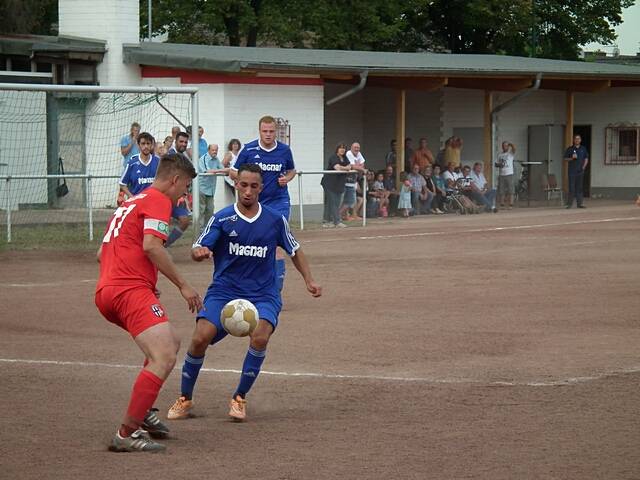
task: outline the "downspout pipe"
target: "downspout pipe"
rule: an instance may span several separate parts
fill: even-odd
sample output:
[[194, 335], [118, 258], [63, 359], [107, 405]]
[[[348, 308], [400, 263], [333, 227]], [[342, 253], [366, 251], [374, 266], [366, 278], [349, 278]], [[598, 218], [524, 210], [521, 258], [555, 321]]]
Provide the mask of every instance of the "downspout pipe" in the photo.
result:
[[364, 88], [366, 84], [368, 75], [368, 71], [366, 70], [360, 73], [360, 81], [358, 85], [351, 89], [346, 91], [331, 99], [325, 102], [327, 107], [342, 100], [358, 92]]
[[[501, 111], [522, 99], [528, 96], [535, 91], [539, 90], [542, 78], [542, 73], [538, 73], [532, 87], [522, 91], [510, 99], [494, 108], [491, 112], [491, 162], [492, 166], [495, 162], [494, 158], [496, 150], [496, 122], [497, 114]], [[493, 176], [495, 181], [495, 173]]]

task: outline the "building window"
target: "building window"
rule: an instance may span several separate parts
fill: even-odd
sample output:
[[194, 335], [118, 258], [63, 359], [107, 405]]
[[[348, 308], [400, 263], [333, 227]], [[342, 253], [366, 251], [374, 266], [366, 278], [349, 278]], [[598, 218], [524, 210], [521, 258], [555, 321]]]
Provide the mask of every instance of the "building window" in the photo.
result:
[[290, 145], [291, 139], [291, 128], [288, 120], [280, 117], [275, 118], [276, 124], [276, 137], [277, 141], [285, 144]]
[[640, 164], [640, 126], [610, 126], [605, 129], [606, 142], [605, 165], [633, 165]]

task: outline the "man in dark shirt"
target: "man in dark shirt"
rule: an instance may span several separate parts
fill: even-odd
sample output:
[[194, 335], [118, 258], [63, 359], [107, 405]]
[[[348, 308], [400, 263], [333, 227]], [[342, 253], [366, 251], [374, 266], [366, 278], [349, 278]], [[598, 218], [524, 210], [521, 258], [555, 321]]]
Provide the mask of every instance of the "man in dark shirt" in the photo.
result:
[[583, 186], [584, 172], [589, 162], [589, 154], [586, 148], [581, 145], [581, 135], [574, 135], [573, 144], [565, 151], [564, 160], [568, 162], [569, 195], [566, 207], [568, 209], [572, 207], [574, 197], [576, 198], [577, 208], [586, 208], [583, 204]]

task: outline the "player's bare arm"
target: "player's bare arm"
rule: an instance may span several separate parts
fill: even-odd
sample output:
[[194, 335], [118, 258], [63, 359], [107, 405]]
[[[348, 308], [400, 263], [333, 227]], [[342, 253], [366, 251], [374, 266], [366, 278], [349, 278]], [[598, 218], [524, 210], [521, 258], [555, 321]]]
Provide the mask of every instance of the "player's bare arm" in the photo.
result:
[[130, 198], [134, 196], [132, 194], [126, 185], [120, 185], [120, 191], [124, 192], [127, 197]]
[[296, 175], [296, 171], [297, 170], [293, 169], [288, 171], [283, 175], [278, 178], [278, 182], [281, 187], [283, 187], [287, 185]]
[[312, 277], [309, 265], [305, 255], [302, 249], [298, 249], [292, 259], [293, 264], [302, 276], [305, 282], [308, 291], [314, 297], [320, 297], [322, 294], [322, 289], [321, 285], [317, 284]]
[[213, 256], [213, 252], [206, 247], [199, 246], [193, 248], [191, 252], [191, 256], [193, 261], [200, 262], [206, 259], [211, 259]]
[[195, 290], [180, 274], [164, 246], [163, 242], [160, 238], [150, 234], [145, 234], [143, 241], [143, 250], [150, 260], [158, 269], [165, 276], [179, 289], [181, 294], [187, 303], [191, 312], [195, 312], [203, 308], [202, 300], [200, 296]]
[[96, 253], [96, 259], [99, 264], [101, 260], [102, 249], [102, 245], [101, 243]]

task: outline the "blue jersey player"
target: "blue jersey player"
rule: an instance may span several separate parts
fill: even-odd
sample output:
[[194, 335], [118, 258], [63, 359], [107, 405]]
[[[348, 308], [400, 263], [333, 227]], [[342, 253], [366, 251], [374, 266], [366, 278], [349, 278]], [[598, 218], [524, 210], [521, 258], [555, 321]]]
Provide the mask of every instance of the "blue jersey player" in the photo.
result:
[[151, 153], [154, 142], [153, 136], [146, 132], [139, 133], [137, 141], [140, 153], [132, 157], [127, 164], [119, 183], [121, 191], [130, 198], [140, 193], [151, 185], [155, 179], [160, 159]]
[[294, 265], [301, 274], [311, 295], [318, 298], [322, 292], [321, 286], [313, 280], [307, 260], [294, 236], [290, 232], [287, 219], [279, 212], [257, 201], [263, 185], [261, 168], [254, 164], [244, 164], [239, 167], [236, 182], [238, 202], [221, 210], [211, 217], [192, 249], [192, 259], [199, 262], [210, 258], [214, 259], [213, 281], [206, 294], [204, 301], [204, 309], [198, 313], [195, 330], [182, 369], [181, 394], [168, 412], [168, 419], [179, 419], [188, 418], [193, 407], [192, 397], [194, 388], [208, 345], [217, 343], [227, 335], [220, 322], [220, 313], [226, 303], [233, 299], [242, 298], [250, 301], [258, 308], [260, 319], [257, 326], [250, 336], [250, 343], [243, 365], [239, 384], [230, 402], [229, 415], [236, 421], [246, 420], [246, 396], [258, 375], [265, 357], [268, 342], [278, 324], [281, 302], [274, 269], [275, 251], [277, 247], [284, 249], [291, 257]]
[[[234, 179], [240, 166], [244, 164], [258, 164], [262, 170], [264, 187], [259, 199], [260, 203], [279, 211], [288, 221], [290, 216], [290, 200], [287, 185], [296, 175], [295, 167], [291, 150], [288, 145], [276, 141], [276, 120], [270, 116], [264, 116], [259, 121], [259, 139], [247, 143], [239, 153], [235, 164], [230, 171], [230, 176]], [[278, 288], [282, 290], [285, 273], [285, 263], [284, 256], [278, 251], [276, 264]]]

